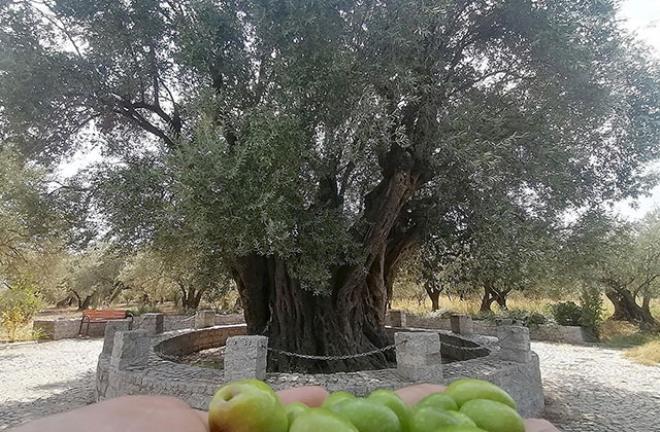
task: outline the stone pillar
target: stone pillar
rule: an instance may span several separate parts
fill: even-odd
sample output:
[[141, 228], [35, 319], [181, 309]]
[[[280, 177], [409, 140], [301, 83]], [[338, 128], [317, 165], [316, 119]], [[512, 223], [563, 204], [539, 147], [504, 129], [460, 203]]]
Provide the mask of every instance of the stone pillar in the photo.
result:
[[143, 330], [134, 330], [132, 331], [119, 331], [115, 333], [114, 340], [110, 362], [110, 366], [120, 370], [135, 366], [143, 366], [147, 364], [149, 358], [151, 345], [151, 339], [147, 332]]
[[141, 324], [140, 329], [144, 330], [151, 336], [163, 333], [164, 329], [164, 315], [161, 313], [148, 313], [143, 315], [143, 319]]
[[215, 326], [215, 312], [212, 310], [201, 310], [196, 312], [195, 321], [195, 329], [207, 328]]
[[469, 335], [473, 334], [473, 323], [471, 317], [466, 315], [451, 315], [450, 320], [451, 328], [452, 332], [462, 335]]
[[130, 330], [132, 321], [129, 319], [125, 319], [121, 320], [117, 320], [107, 321], [104, 332], [104, 339], [102, 351], [101, 356], [109, 356], [113, 353], [114, 340], [115, 334], [120, 331], [126, 331]]
[[439, 334], [431, 332], [397, 332], [395, 335], [397, 369], [400, 375], [412, 381], [419, 382], [438, 383], [442, 381], [442, 369]]
[[390, 325], [393, 327], [406, 327], [407, 325], [406, 314], [404, 311], [398, 310], [390, 310], [389, 313], [390, 321]]
[[509, 326], [502, 325], [497, 327], [497, 335], [499, 340], [500, 350], [500, 357], [504, 360], [525, 363], [531, 361], [531, 349], [529, 331], [527, 327], [513, 325]]
[[266, 370], [268, 339], [266, 336], [234, 336], [227, 339], [224, 357], [224, 377], [227, 382], [247, 378], [254, 378], [263, 380], [266, 375]]

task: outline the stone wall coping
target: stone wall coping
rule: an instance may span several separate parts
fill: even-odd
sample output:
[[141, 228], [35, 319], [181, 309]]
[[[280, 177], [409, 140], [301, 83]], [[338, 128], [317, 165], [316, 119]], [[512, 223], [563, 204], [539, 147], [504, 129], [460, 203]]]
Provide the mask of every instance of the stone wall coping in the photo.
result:
[[82, 318], [83, 317], [73, 318], [62, 317], [59, 317], [55, 318], [38, 318], [33, 320], [33, 322], [52, 322], [71, 321], [75, 321], [80, 322]]
[[[554, 323], [549, 324], [533, 325], [528, 326], [531, 340], [562, 343], [576, 344], [580, 345], [592, 343], [596, 341], [594, 335], [589, 329], [578, 326], [564, 326]], [[410, 313], [410, 314], [397, 310], [394, 319], [390, 320], [387, 316], [388, 322], [402, 321], [401, 314], [406, 316], [402, 318], [408, 326], [416, 328], [433, 329], [451, 330], [451, 318], [443, 318], [439, 316], [423, 316]], [[491, 321], [480, 319], [472, 319], [472, 329], [474, 334], [496, 336], [497, 324]]]
[[[205, 333], [222, 333], [214, 336], [230, 337], [234, 331], [246, 328], [245, 324], [217, 326], [195, 330], [190, 329], [167, 332], [152, 338], [147, 366], [121, 369], [111, 367], [109, 356], [101, 356], [97, 367], [96, 388], [97, 400], [129, 394], [156, 394], [169, 395], [181, 398], [197, 409], [206, 409], [216, 389], [225, 382], [223, 370], [204, 368], [167, 361], [156, 354], [156, 350], [162, 349], [165, 342], [181, 337], [188, 337]], [[442, 382], [447, 383], [459, 377], [473, 377], [485, 379], [503, 387], [518, 401], [523, 416], [538, 416], [543, 410], [543, 395], [538, 356], [532, 353], [530, 362], [520, 363], [501, 360], [493, 338], [475, 335], [469, 338], [446, 332], [477, 346], [487, 341], [489, 354], [484, 357], [444, 364]], [[395, 368], [389, 369], [327, 374], [268, 373], [264, 379], [277, 390], [293, 386], [308, 385], [321, 385], [330, 391], [345, 390], [364, 395], [377, 388], [397, 388], [413, 383], [399, 374]], [[429, 331], [429, 329], [405, 329], [413, 331]]]

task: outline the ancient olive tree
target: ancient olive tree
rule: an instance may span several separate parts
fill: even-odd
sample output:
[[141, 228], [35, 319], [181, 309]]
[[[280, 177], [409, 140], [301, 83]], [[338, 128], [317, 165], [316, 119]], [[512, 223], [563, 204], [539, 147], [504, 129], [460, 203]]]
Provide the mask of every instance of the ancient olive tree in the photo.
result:
[[[658, 153], [658, 71], [640, 47], [617, 26], [615, 1], [599, 0], [380, 0], [200, 0], [166, 1], [53, 0], [45, 2], [4, 2], [0, 14], [0, 104], [3, 114], [2, 133], [20, 143], [26, 154], [44, 162], [72, 151], [94, 130], [114, 164], [100, 165], [92, 182], [98, 207], [116, 236], [131, 244], [157, 244], [169, 234], [183, 235], [219, 259], [237, 283], [250, 333], [268, 334], [273, 348], [308, 354], [353, 354], [388, 345], [384, 324], [388, 289], [404, 253], [452, 232], [470, 232], [471, 221], [484, 207], [506, 201], [545, 218], [569, 207], [635, 194], [647, 185], [639, 167]], [[320, 363], [282, 357], [272, 358], [272, 367], [317, 370], [384, 366], [389, 358], [380, 354], [353, 360]]]
[[657, 296], [660, 276], [660, 226], [657, 213], [652, 213], [644, 220], [636, 224], [621, 221], [599, 211], [592, 211], [583, 215], [571, 229], [564, 248], [564, 268], [563, 277], [573, 279], [583, 285], [598, 288], [614, 306], [614, 312], [611, 319], [628, 321], [646, 326], [657, 327], [658, 323], [650, 312], [650, 300]]

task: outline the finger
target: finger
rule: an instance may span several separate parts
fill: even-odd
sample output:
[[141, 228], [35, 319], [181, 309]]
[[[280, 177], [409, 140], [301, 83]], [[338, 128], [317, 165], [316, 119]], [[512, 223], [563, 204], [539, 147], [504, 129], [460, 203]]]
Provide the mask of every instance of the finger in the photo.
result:
[[539, 419], [525, 419], [525, 428], [526, 432], [559, 432], [559, 430], [552, 425], [552, 424], [545, 420]]
[[207, 432], [209, 430], [208, 419], [208, 411], [194, 410], [196, 415], [199, 416], [200, 420], [206, 429]]
[[13, 430], [13, 432], [38, 432], [46, 430], [53, 432], [84, 432], [90, 429], [90, 425], [95, 425], [94, 430], [100, 432], [157, 432], [162, 430], [165, 425], [172, 430], [190, 432], [205, 432], [208, 428], [185, 402], [174, 398], [158, 396], [126, 396], [108, 400], [71, 411], [37, 420]]
[[395, 392], [409, 405], [413, 405], [425, 397], [431, 394], [445, 391], [446, 387], [441, 385], [427, 384], [420, 384], [402, 388]]
[[319, 407], [327, 397], [328, 393], [325, 389], [319, 386], [308, 386], [306, 387], [302, 387], [283, 390], [278, 392], [279, 397], [284, 404], [287, 404], [295, 402], [301, 402], [311, 407]]

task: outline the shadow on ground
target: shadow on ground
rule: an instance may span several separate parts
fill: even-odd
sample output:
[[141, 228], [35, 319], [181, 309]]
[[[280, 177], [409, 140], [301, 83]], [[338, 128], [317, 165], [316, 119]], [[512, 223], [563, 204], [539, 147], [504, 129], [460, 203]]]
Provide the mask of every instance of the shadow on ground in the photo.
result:
[[544, 391], [546, 395], [546, 410], [545, 417], [565, 432], [617, 432], [624, 431], [649, 432], [660, 431], [660, 424], [658, 420], [658, 414], [660, 410], [660, 382], [658, 392], [640, 391], [632, 391], [611, 386], [596, 382], [593, 376], [589, 377], [570, 373], [565, 375], [562, 382], [544, 382]]
[[53, 393], [33, 400], [0, 400], [0, 430], [4, 430], [41, 417], [59, 413], [83, 406], [94, 402], [94, 372], [89, 372], [77, 379], [37, 387]]

